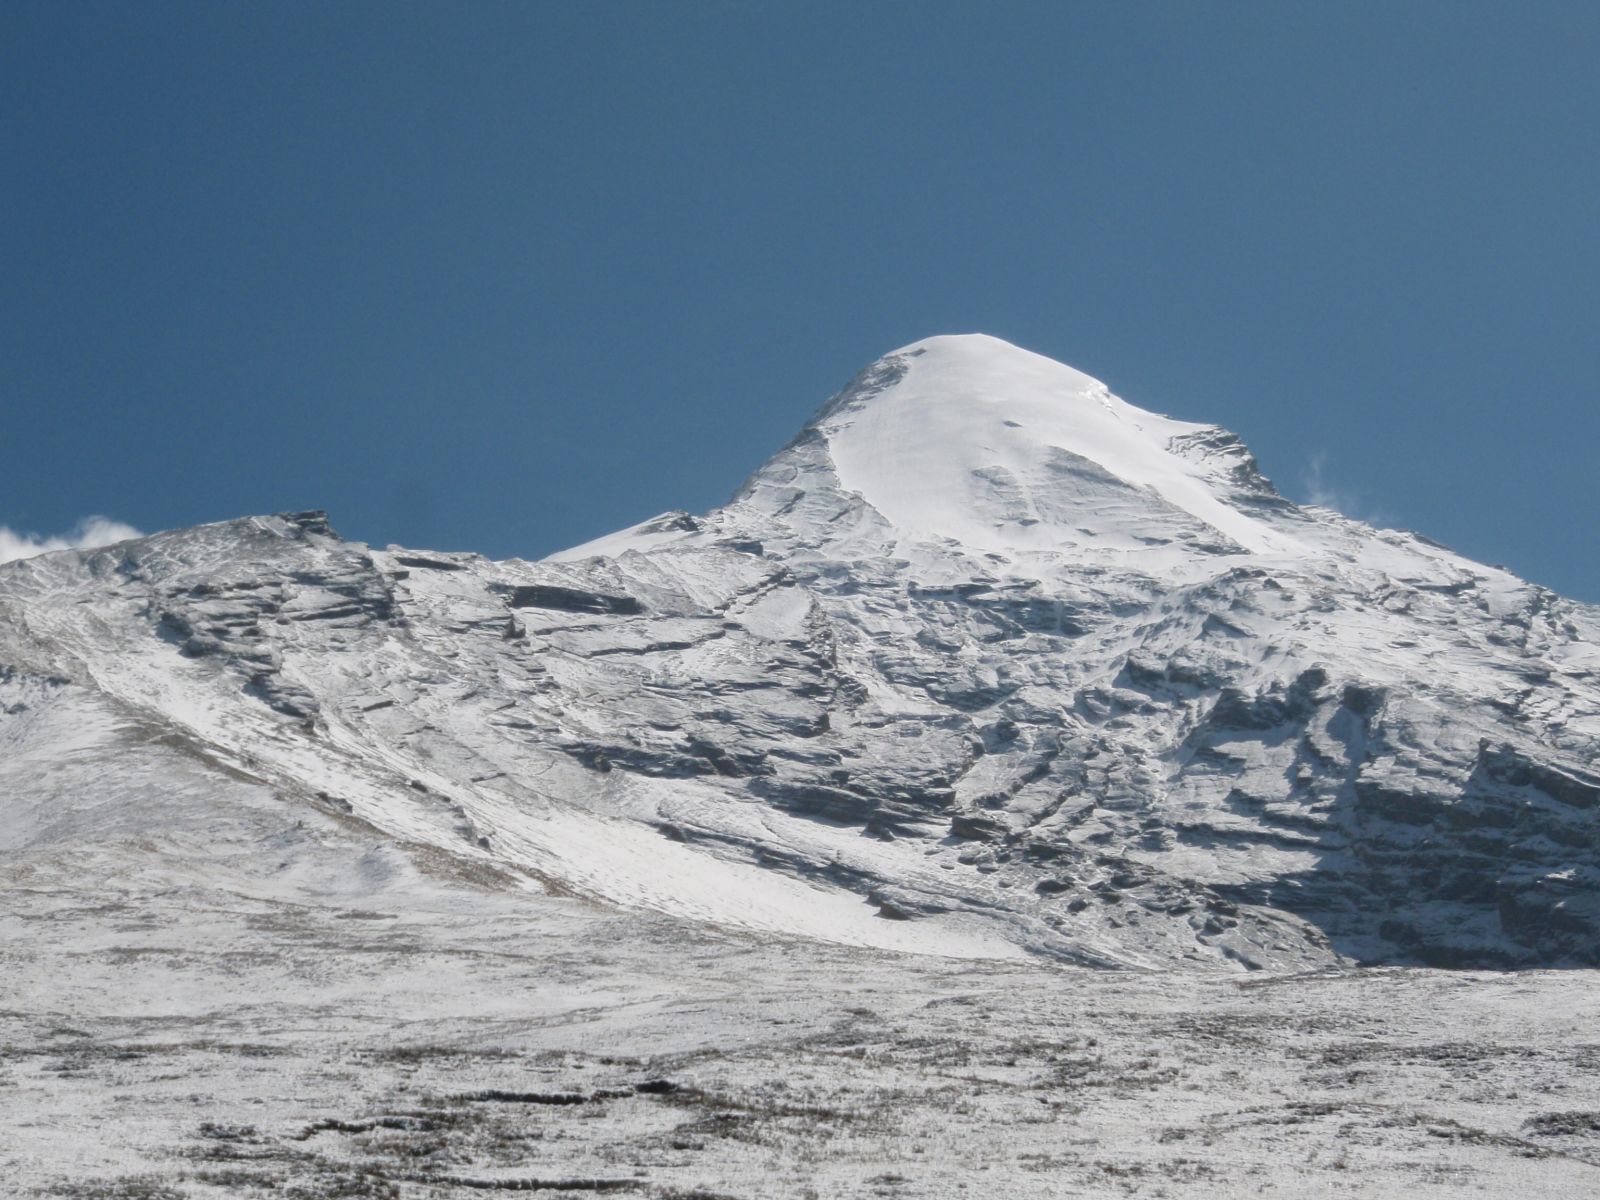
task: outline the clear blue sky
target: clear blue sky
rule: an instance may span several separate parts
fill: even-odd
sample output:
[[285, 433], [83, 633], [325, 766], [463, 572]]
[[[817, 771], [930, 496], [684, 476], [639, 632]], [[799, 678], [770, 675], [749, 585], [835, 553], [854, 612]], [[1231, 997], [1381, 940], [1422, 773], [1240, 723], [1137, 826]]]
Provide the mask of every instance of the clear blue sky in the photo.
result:
[[1600, 601], [1600, 4], [1507, 2], [805, 3], [118, 3], [10, 0], [0, 17], [0, 524], [51, 534], [94, 512], [151, 530], [265, 511], [324, 506], [348, 537], [531, 558], [672, 507], [714, 506], [865, 361], [936, 332], [987, 331], [1095, 373], [1133, 403], [1240, 431], [1288, 495], [1332, 494], [1353, 514], [1415, 529], [1575, 596]]

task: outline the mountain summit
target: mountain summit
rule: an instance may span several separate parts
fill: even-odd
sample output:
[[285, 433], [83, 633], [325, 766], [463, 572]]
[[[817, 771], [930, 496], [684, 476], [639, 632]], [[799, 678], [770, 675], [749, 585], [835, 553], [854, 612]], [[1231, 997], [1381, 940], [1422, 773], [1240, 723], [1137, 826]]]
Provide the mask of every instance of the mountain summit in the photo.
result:
[[[1306, 548], [1266, 519], [1272, 509], [1286, 507], [1237, 437], [1216, 427], [1177, 421], [1133, 407], [1090, 376], [989, 335], [944, 335], [915, 343], [877, 359], [816, 413], [791, 443], [751, 475], [730, 506], [748, 521], [757, 512], [802, 537], [824, 535], [834, 547], [876, 551], [919, 542], [939, 542], [1010, 555], [1092, 555], [1137, 550], [1153, 563], [1152, 547], [1204, 553], [1303, 553]], [[626, 544], [609, 538], [553, 557], [569, 558]], [[632, 531], [647, 538], [659, 529], [649, 523]]]
[[0, 776], [9, 843], [38, 870], [208, 874], [245, 887], [384, 888], [425, 860], [507, 888], [551, 888], [719, 923], [861, 945], [977, 956], [1043, 955], [1111, 967], [1298, 968], [1343, 961], [1492, 965], [1595, 964], [1600, 953], [1600, 613], [1403, 532], [1384, 531], [1280, 497], [1233, 434], [1140, 411], [1078, 371], [985, 336], [918, 341], [868, 366], [717, 511], [666, 514], [538, 563], [345, 542], [318, 512], [251, 518], [0, 566]]
[[974, 550], [1051, 552], [1107, 546], [1132, 550], [1164, 536], [1255, 550], [1289, 547], [1232, 500], [1241, 491], [1253, 501], [1271, 493], [1235, 440], [1211, 427], [1182, 423], [1138, 409], [1112, 396], [1105, 385], [1073, 369], [986, 335], [936, 337], [907, 347], [874, 363], [810, 422], [800, 440], [761, 469], [745, 490], [744, 500], [769, 503], [797, 484], [832, 486], [855, 496], [904, 536], [948, 539]]

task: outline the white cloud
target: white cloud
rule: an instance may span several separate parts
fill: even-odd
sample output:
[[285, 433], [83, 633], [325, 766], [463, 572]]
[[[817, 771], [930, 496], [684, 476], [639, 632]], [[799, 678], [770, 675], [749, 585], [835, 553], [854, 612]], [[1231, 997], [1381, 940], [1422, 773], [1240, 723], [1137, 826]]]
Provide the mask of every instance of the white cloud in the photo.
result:
[[101, 516], [90, 516], [79, 521], [68, 534], [45, 537], [16, 531], [0, 524], [0, 562], [6, 562], [49, 552], [70, 549], [91, 549], [142, 536], [141, 532], [130, 525]]

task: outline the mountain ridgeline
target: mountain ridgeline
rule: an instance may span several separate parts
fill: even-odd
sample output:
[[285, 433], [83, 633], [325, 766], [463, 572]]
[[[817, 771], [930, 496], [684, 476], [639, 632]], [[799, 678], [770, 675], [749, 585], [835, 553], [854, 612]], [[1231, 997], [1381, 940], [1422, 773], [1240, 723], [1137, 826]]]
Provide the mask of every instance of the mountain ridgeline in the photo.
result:
[[[537, 563], [345, 542], [319, 512], [248, 518], [0, 566], [0, 798], [10, 818], [0, 852], [58, 869], [207, 871], [253, 886], [274, 873], [313, 890], [388, 855], [444, 864], [477, 887], [553, 889], [755, 931], [962, 956], [1039, 955], [1104, 967], [1300, 970], [1343, 961], [1497, 967], [1600, 964], [1600, 613], [1408, 533], [1379, 529], [1280, 497], [1233, 434], [1142, 412], [1077, 371], [986, 336], [932, 337], [866, 368], [719, 510], [668, 514]], [[229, 856], [205, 851], [206, 829], [232, 830]]]

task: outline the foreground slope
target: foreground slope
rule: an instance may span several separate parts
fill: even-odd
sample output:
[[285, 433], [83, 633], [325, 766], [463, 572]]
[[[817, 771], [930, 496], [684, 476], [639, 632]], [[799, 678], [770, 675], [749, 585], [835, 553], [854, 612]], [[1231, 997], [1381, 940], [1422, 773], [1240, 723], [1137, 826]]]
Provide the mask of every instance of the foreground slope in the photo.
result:
[[406, 886], [365, 902], [277, 903], [220, 892], [115, 881], [76, 890], [35, 879], [0, 910], [0, 1195], [61, 1200], [459, 1200], [510, 1193], [801, 1200], [1110, 1197], [1506, 1197], [1593, 1195], [1600, 1166], [1600, 995], [1591, 972], [1332, 971], [1298, 976], [1107, 972], [1032, 962], [965, 961], [738, 933], [639, 912], [462, 887]]
[[[983, 957], [1036, 953], [1090, 965], [1304, 967], [1347, 959], [1463, 965], [1591, 965], [1600, 954], [1598, 613], [1406, 533], [1379, 530], [1280, 497], [1232, 434], [1139, 411], [1082, 374], [988, 337], [941, 337], [892, 353], [866, 369], [722, 508], [700, 517], [674, 512], [539, 563], [367, 547], [339, 539], [319, 513], [247, 519], [0, 567], [0, 736], [12, 750], [10, 804], [31, 813], [7, 849], [30, 862], [60, 862], [90, 842], [157, 845], [173, 862], [188, 861], [158, 786], [162, 765], [131, 758], [122, 784], [100, 783], [117, 822], [48, 820], [66, 795], [53, 763], [109, 761], [72, 731], [100, 721], [117, 743], [162, 748], [299, 824], [280, 873], [330, 887], [309, 863], [352, 854], [423, 858], [513, 889], [568, 892], [698, 919], [861, 946]], [[273, 836], [267, 816], [238, 845]]]

